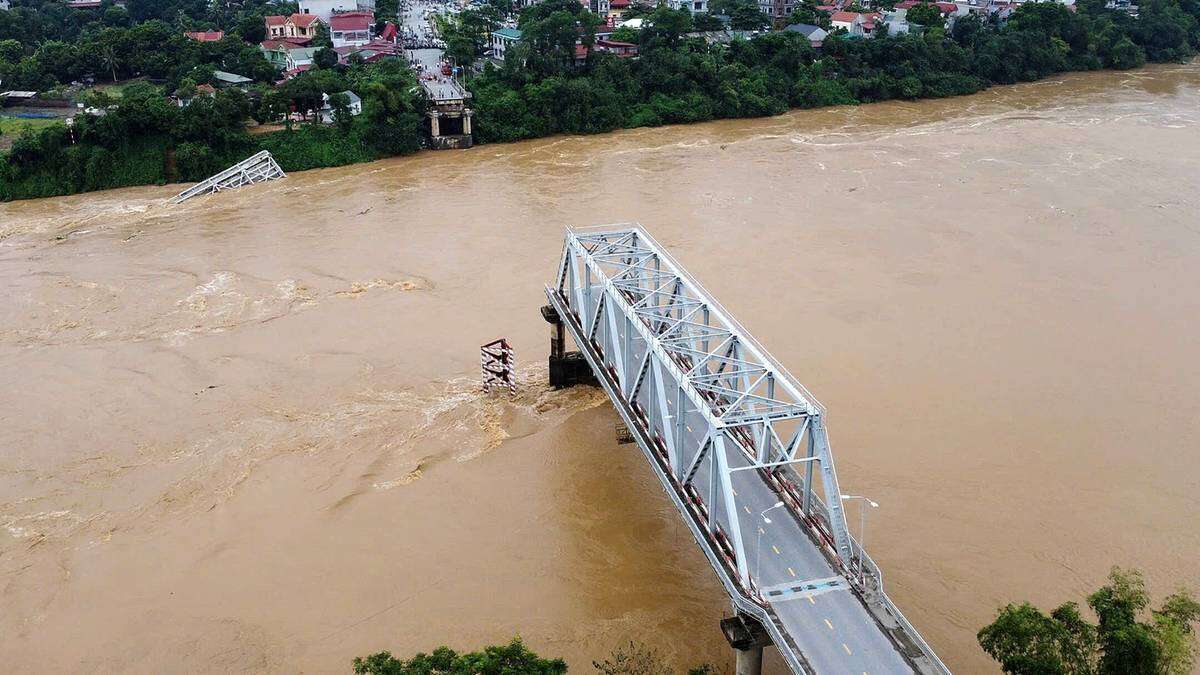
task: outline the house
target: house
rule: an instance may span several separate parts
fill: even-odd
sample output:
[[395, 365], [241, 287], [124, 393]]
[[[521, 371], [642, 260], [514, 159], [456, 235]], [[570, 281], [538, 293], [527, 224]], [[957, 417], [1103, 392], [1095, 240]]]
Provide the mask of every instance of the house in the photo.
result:
[[374, 23], [374, 14], [369, 12], [348, 12], [339, 14], [334, 14], [329, 21], [331, 39], [334, 47], [357, 46], [365, 44], [371, 40], [371, 28]]
[[298, 0], [299, 13], [317, 16], [327, 24], [335, 13], [363, 11], [375, 12], [375, 0]]
[[[951, 2], [929, 2], [939, 10], [943, 17], [956, 16], [962, 16], [968, 14], [970, 10], [969, 5], [961, 5]], [[907, 10], [919, 4], [925, 4], [920, 0], [904, 0], [895, 5], [896, 9]]]
[[177, 105], [182, 108], [187, 106], [202, 96], [209, 97], [215, 96], [216, 91], [214, 87], [206, 83], [195, 86], [196, 92], [192, 97], [185, 98], [180, 96], [178, 90], [174, 98]]
[[907, 34], [912, 32], [912, 27], [908, 22], [906, 17], [907, 9], [896, 9], [892, 11], [884, 13], [883, 25], [887, 30], [887, 34], [891, 36], [897, 36]]
[[223, 88], [243, 88], [253, 82], [251, 79], [237, 74], [216, 70], [213, 75], [218, 87]]
[[272, 40], [287, 39], [308, 41], [316, 37], [318, 25], [324, 23], [318, 16], [297, 13], [289, 16], [273, 15], [263, 16], [266, 27], [267, 38]]
[[864, 13], [840, 11], [832, 14], [830, 18], [832, 28], [843, 28], [852, 36], [861, 37], [871, 37], [877, 21], [882, 21], [882, 16], [878, 13]]
[[[322, 94], [323, 104], [317, 113], [322, 123], [329, 124], [334, 122], [334, 111], [330, 103], [330, 94]], [[351, 115], [356, 116], [362, 112], [362, 102], [361, 98], [351, 91], [339, 92], [349, 99], [348, 111]]]
[[631, 4], [630, 0], [596, 0], [596, 11], [602, 18], [606, 18], [609, 25], [611, 25], [622, 19], [625, 14], [629, 11]]
[[395, 24], [389, 21], [385, 23], [384, 29], [379, 34], [378, 39], [382, 41], [396, 43], [399, 38], [399, 30]]
[[73, 9], [99, 9], [101, 6], [101, 0], [71, 0], [66, 4]]
[[351, 57], [355, 55], [365, 63], [370, 63], [388, 58], [400, 58], [405, 56], [405, 49], [403, 44], [383, 41], [378, 39], [361, 46], [347, 46], [333, 49], [339, 55], [339, 63], [344, 64], [350, 63]]
[[266, 40], [260, 43], [260, 49], [267, 61], [277, 68], [282, 69], [288, 68], [289, 58], [289, 52], [293, 50], [304, 48], [308, 41], [295, 41], [291, 39], [275, 39], [273, 40]]
[[10, 91], [0, 92], [0, 107], [12, 105], [27, 105], [33, 102], [39, 94], [35, 91], [12, 90]]
[[6, 11], [10, 9], [10, 4], [9, 0], [0, 0], [0, 10]]
[[636, 56], [638, 52], [638, 48], [636, 44], [605, 39], [600, 39], [595, 42], [595, 51], [605, 53], [610, 53], [622, 58]]
[[225, 35], [223, 31], [191, 31], [183, 33], [185, 36], [199, 42], [219, 42]]
[[493, 59], [504, 60], [507, 49], [520, 40], [521, 36], [521, 31], [514, 28], [502, 28], [492, 31], [489, 43]]
[[798, 33], [805, 37], [813, 48], [821, 48], [824, 39], [829, 33], [817, 25], [805, 24], [791, 24], [782, 29], [787, 32], [793, 32]]
[[773, 20], [785, 19], [790, 15], [795, 8], [796, 4], [794, 0], [758, 0], [759, 9], [768, 17]]
[[666, 3], [671, 9], [678, 10], [685, 9], [694, 14], [699, 13], [708, 13], [708, 0], [667, 0]]
[[315, 64], [309, 63], [307, 64], [285, 70], [283, 74], [283, 78], [278, 84], [294, 78], [303, 73], [314, 68]]
[[294, 47], [286, 51], [286, 59], [284, 65], [285, 70], [290, 70], [304, 69], [315, 66], [315, 54], [322, 48], [310, 47]]

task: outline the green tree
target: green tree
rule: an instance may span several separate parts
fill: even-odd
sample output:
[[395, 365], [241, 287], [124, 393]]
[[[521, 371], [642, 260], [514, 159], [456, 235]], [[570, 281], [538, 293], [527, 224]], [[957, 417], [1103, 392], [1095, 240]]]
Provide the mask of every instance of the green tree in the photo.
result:
[[313, 54], [313, 63], [317, 68], [326, 69], [335, 68], [338, 64], [338, 54], [332, 48], [326, 47], [322, 47]]
[[937, 6], [929, 3], [920, 3], [908, 9], [906, 15], [906, 19], [911, 23], [927, 26], [942, 25], [943, 22], [941, 13]]
[[730, 28], [737, 30], [746, 30], [751, 31], [764, 29], [770, 25], [770, 19], [761, 10], [756, 0], [713, 0], [712, 10], [717, 13], [729, 16], [730, 20]]
[[802, 24], [815, 25], [828, 30], [831, 26], [830, 15], [825, 11], [818, 9], [818, 3], [814, 0], [806, 0], [796, 7], [788, 18], [788, 24]]
[[430, 654], [420, 653], [408, 660], [397, 659], [385, 651], [365, 657], [356, 657], [353, 662], [354, 672], [358, 675], [428, 675], [435, 673], [443, 675], [560, 675], [567, 672], [567, 666], [562, 659], [543, 659], [527, 648], [519, 638], [514, 638], [509, 644], [501, 646], [488, 646], [483, 651], [460, 654], [447, 647], [439, 647]]
[[1107, 584], [1088, 597], [1088, 604], [1099, 620], [1094, 626], [1081, 615], [1077, 605], [1069, 602], [1057, 608], [1048, 616], [1028, 603], [1003, 607], [994, 622], [980, 630], [977, 637], [982, 648], [999, 663], [1004, 672], [1019, 675], [1185, 675], [1191, 671], [1196, 653], [1193, 624], [1200, 618], [1200, 606], [1186, 590], [1167, 596], [1160, 609], [1152, 612], [1152, 622], [1140, 621], [1138, 617], [1150, 604], [1141, 572], [1113, 567]]
[[15, 64], [19, 62], [24, 52], [24, 48], [20, 41], [13, 39], [0, 40], [0, 62]]
[[337, 126], [343, 130], [348, 130], [353, 120], [353, 116], [350, 110], [350, 99], [343, 91], [329, 95], [329, 105], [332, 111], [333, 120]]

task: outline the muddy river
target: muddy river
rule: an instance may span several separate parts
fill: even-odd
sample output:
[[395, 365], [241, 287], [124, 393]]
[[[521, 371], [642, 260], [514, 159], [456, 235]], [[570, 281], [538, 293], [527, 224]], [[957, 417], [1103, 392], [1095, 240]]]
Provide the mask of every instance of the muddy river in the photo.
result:
[[[171, 206], [172, 185], [0, 205], [0, 662], [15, 672], [347, 672], [352, 657], [386, 648], [403, 655], [444, 643], [466, 649], [520, 635], [540, 653], [563, 656], [579, 673], [630, 639], [653, 645], [675, 666], [732, 661], [716, 624], [729, 607], [708, 565], [637, 449], [614, 441], [615, 414], [596, 390], [553, 391], [544, 385], [548, 331], [537, 311], [559, 255], [563, 226], [639, 220], [826, 404], [842, 486], [882, 504], [868, 515], [866, 540], [896, 601], [957, 672], [992, 671], [973, 636], [1003, 602], [1028, 599], [1045, 607], [1093, 590], [1113, 564], [1143, 567], [1157, 596], [1183, 583], [1200, 588], [1200, 329], [1200, 64], [1066, 77], [957, 99], [790, 113], [780, 117], [491, 146], [295, 174], [282, 181]], [[523, 384], [515, 400], [478, 394], [478, 345], [502, 335], [514, 342]]]

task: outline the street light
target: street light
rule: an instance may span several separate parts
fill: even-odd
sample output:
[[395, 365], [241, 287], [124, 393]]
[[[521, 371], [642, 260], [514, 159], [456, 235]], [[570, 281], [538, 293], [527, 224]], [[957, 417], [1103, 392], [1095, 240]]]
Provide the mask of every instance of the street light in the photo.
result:
[[[757, 585], [761, 566], [761, 537], [764, 531], [761, 525], [757, 526], [758, 532], [756, 539], [756, 548], [754, 581]], [[784, 501], [777, 501], [775, 504], [760, 512], [760, 518], [767, 524], [773, 523], [765, 514], [770, 511], [784, 506]]]
[[[860, 539], [859, 544], [860, 548], [859, 563], [859, 571], [861, 577], [864, 574], [863, 561], [865, 554], [865, 519], [866, 507], [860, 507]], [[879, 504], [865, 496], [841, 494], [840, 497], [842, 501], [848, 501], [857, 499], [865, 502], [872, 508], [878, 508]]]

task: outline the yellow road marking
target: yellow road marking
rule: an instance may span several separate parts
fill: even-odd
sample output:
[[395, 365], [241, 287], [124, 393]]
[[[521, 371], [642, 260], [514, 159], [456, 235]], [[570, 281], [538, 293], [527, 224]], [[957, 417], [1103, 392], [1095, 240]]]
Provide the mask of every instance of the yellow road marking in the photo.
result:
[[829, 629], [833, 631], [833, 626], [829, 619], [825, 618], [824, 621]]
[[787, 568], [791, 576], [794, 577], [797, 575], [791, 567], [789, 567]]
[[775, 554], [780, 555], [780, 552], [778, 548], [774, 545], [772, 545], [772, 548], [775, 553]]
[[844, 643], [841, 644], [848, 655], [852, 655], [852, 652], [848, 646]]

